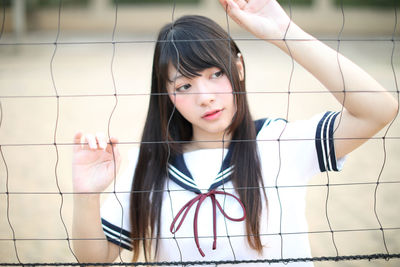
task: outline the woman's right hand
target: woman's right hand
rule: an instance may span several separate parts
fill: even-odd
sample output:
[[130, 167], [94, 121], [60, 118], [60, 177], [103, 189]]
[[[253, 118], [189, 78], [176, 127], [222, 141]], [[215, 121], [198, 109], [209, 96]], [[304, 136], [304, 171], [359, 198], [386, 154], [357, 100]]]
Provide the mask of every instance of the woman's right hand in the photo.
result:
[[239, 25], [260, 39], [265, 39], [274, 42], [279, 41], [286, 37], [286, 33], [290, 25], [293, 26], [291, 19], [280, 5], [277, 0], [218, 0], [231, 18]]
[[100, 133], [95, 135], [91, 134], [87, 134], [83, 135], [80, 131], [74, 135], [74, 144], [72, 165], [73, 185], [73, 189], [75, 193], [90, 193], [103, 192], [111, 183], [114, 179], [118, 171], [120, 164], [120, 156], [116, 144], [118, 142], [116, 138], [110, 138], [109, 143], [104, 134]]

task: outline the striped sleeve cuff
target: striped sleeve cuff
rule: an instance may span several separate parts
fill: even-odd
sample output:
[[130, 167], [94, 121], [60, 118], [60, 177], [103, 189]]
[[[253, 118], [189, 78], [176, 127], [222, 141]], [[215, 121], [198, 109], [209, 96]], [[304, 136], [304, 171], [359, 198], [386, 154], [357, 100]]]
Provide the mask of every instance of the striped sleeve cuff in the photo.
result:
[[129, 232], [114, 225], [102, 218], [101, 220], [104, 233], [108, 241], [109, 241], [125, 249], [132, 251], [132, 240], [130, 236], [131, 236]]
[[318, 123], [316, 131], [316, 136], [315, 141], [319, 166], [321, 172], [330, 171], [339, 171], [336, 158], [334, 146], [334, 141], [333, 137], [334, 131], [334, 123], [337, 116], [340, 112], [326, 112]]

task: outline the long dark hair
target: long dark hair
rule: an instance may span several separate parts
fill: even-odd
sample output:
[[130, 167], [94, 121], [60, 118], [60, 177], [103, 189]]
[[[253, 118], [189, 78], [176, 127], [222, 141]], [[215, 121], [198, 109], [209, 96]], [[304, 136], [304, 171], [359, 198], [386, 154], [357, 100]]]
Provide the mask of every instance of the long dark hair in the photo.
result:
[[240, 79], [236, 61], [240, 52], [239, 48], [224, 30], [212, 20], [201, 16], [184, 16], [174, 22], [163, 27], [159, 33], [154, 53], [150, 102], [146, 121], [143, 132], [138, 161], [134, 175], [134, 181], [132, 187], [130, 216], [131, 214], [134, 261], [137, 261], [141, 247], [144, 252], [146, 261], [150, 257], [152, 238], [156, 240], [155, 253], [157, 253], [160, 231], [160, 220], [163, 192], [167, 177], [167, 167], [169, 157], [177, 153], [182, 153], [184, 144], [192, 139], [192, 125], [175, 110], [172, 102], [167, 94], [168, 69], [171, 64], [183, 75], [187, 77], [198, 76], [202, 70], [212, 67], [217, 67], [227, 74], [231, 81], [237, 111], [227, 132], [231, 133], [232, 139], [229, 141], [234, 142], [231, 164], [235, 166], [231, 179], [236, 190], [245, 207], [247, 215], [246, 222], [247, 239], [250, 246], [261, 253], [262, 247], [259, 235], [262, 203], [262, 196], [259, 188], [264, 186], [261, 175], [260, 162], [255, 141], [256, 135], [254, 123], [251, 117], [245, 92], [245, 81]]

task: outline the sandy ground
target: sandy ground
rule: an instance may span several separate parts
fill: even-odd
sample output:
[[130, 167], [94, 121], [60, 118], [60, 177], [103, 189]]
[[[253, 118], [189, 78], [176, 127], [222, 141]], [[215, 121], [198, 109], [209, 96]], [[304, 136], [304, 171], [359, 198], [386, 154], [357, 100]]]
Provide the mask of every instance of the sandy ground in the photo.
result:
[[[40, 262], [74, 262], [67, 239], [71, 232], [72, 203], [71, 186], [71, 142], [73, 134], [78, 130], [93, 132], [102, 131], [118, 137], [123, 155], [139, 141], [142, 127], [147, 107], [153, 44], [144, 42], [116, 44], [114, 63], [111, 69], [113, 49], [111, 44], [58, 45], [52, 62], [55, 45], [0, 46], [0, 100], [2, 108], [1, 116], [0, 141], [3, 158], [0, 163], [0, 263], [11, 263], [20, 261], [25, 263]], [[400, 117], [393, 124], [383, 140], [384, 131], [349, 156], [344, 169], [340, 174], [318, 175], [310, 183], [317, 186], [309, 187], [307, 214], [310, 226], [310, 239], [314, 256], [336, 256], [333, 239], [340, 255], [349, 255], [385, 253], [384, 240], [390, 253], [400, 253], [400, 185], [399, 181], [400, 143]], [[286, 117], [290, 120], [309, 117], [313, 114], [327, 110], [338, 110], [339, 106], [330, 94], [323, 93], [323, 87], [299, 66], [295, 64], [292, 80], [290, 76], [292, 68], [292, 59], [265, 42], [239, 41], [247, 66], [247, 87], [254, 117]], [[397, 90], [391, 63], [393, 43], [389, 41], [343, 41], [340, 45], [340, 51], [363, 67], [390, 91]], [[393, 260], [328, 262], [316, 263], [316, 266], [400, 266], [400, 260]], [[60, 35], [60, 41], [85, 41], [110, 40], [110, 35], [70, 34]], [[54, 42], [55, 34], [34, 33], [22, 41], [28, 42]], [[396, 42], [393, 59], [393, 66], [398, 80], [400, 76], [400, 43]], [[154, 36], [139, 36], [121, 35], [119, 40], [151, 40]], [[328, 202], [326, 206], [328, 177], [332, 184], [350, 183], [354, 184], [330, 186]], [[112, 96], [114, 89], [120, 94], [115, 111], [110, 118], [116, 99]], [[379, 220], [384, 228], [384, 239], [374, 209], [375, 203]], [[55, 90], [60, 97], [57, 121], [57, 100]], [[329, 230], [327, 215], [334, 233], [333, 238]], [[337, 42], [326, 41], [328, 45], [337, 48]], [[1, 42], [12, 40], [9, 36], [5, 35]], [[130, 253], [124, 253], [123, 258], [129, 261]], [[81, 95], [105, 95], [111, 96], [86, 97]], [[51, 76], [51, 64], [54, 76], [54, 85]], [[285, 111], [290, 102], [288, 117]], [[378, 178], [380, 183], [374, 195]], [[292, 92], [288, 101], [288, 89]], [[13, 242], [13, 230], [17, 241]]]

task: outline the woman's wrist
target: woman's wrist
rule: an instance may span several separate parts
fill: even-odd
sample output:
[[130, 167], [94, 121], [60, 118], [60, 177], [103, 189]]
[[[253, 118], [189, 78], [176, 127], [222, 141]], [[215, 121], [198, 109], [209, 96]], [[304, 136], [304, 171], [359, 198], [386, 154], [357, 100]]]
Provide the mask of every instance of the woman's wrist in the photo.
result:
[[74, 198], [74, 204], [81, 206], [83, 205], [86, 206], [100, 206], [100, 193], [79, 193], [75, 192], [74, 195], [73, 200]]

